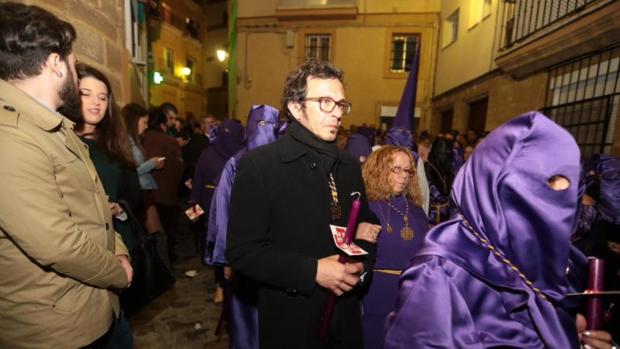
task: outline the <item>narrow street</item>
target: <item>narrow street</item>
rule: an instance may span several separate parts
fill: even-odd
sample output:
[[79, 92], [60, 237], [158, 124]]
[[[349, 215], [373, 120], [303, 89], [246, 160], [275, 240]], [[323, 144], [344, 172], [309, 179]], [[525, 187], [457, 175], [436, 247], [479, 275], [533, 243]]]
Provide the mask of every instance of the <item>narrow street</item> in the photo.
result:
[[[213, 299], [215, 287], [214, 277], [212, 269], [202, 265], [194, 244], [194, 238], [189, 228], [187, 218], [180, 217], [177, 252], [180, 258], [172, 265], [173, 272], [177, 280], [174, 286], [149, 305], [129, 318], [134, 337], [135, 349], [220, 349], [228, 348], [228, 339], [225, 329], [219, 338], [214, 334], [221, 311], [221, 304], [214, 304]], [[195, 270], [197, 274], [193, 277], [185, 275], [186, 271]]]

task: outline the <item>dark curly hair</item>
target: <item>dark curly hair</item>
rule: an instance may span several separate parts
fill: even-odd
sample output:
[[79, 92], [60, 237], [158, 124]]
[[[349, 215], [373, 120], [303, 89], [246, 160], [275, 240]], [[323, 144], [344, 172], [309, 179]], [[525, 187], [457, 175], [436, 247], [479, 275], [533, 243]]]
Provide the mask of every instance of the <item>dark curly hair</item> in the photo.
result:
[[294, 71], [290, 73], [286, 79], [282, 101], [283, 105], [283, 110], [285, 110], [288, 117], [292, 119], [293, 117], [288, 109], [288, 102], [296, 102], [302, 104], [303, 109], [303, 102], [307, 95], [307, 81], [308, 77], [323, 79], [337, 79], [344, 84], [343, 77], [343, 72], [339, 69], [326, 62], [322, 62], [314, 60], [309, 60], [302, 64]]
[[72, 45], [76, 38], [76, 32], [73, 26], [69, 23], [59, 19], [49, 12], [39, 7], [10, 2], [0, 4], [0, 78], [6, 80], [23, 79], [41, 74], [43, 64], [50, 54], [57, 53], [64, 61], [72, 51]]

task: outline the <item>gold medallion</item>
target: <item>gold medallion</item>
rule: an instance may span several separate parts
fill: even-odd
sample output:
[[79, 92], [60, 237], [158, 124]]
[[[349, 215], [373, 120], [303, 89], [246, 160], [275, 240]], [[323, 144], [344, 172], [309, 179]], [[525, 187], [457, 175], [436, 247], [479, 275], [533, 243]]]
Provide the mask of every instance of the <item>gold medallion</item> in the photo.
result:
[[405, 227], [401, 229], [400, 234], [402, 239], [405, 240], [412, 240], [414, 236], [414, 232], [409, 226], [405, 226]]
[[393, 230], [392, 226], [388, 223], [386, 227], [387, 234], [388, 233], [392, 233], [393, 231]]

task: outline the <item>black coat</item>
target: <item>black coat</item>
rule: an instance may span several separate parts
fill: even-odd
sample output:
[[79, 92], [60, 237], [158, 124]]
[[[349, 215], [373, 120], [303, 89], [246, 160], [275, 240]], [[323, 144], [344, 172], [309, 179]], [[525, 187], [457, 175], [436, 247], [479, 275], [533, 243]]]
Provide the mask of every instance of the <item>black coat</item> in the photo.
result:
[[[361, 319], [359, 297], [359, 287], [339, 298], [331, 325], [330, 344], [319, 343], [318, 336], [321, 318], [328, 291], [316, 284], [317, 260], [338, 253], [332, 238], [329, 226], [331, 222], [330, 193], [327, 174], [321, 170], [315, 154], [288, 134], [278, 141], [249, 152], [240, 160], [231, 195], [229, 224], [227, 244], [227, 257], [233, 269], [242, 276], [254, 280], [258, 285], [259, 338], [261, 348], [361, 348]], [[377, 223], [377, 219], [369, 209], [359, 163], [356, 159], [343, 152], [339, 152], [334, 173], [340, 204], [343, 210], [343, 217], [335, 223], [345, 227], [352, 203], [351, 192], [362, 192], [362, 204], [358, 221]], [[370, 270], [374, 261], [375, 245], [357, 240], [359, 245], [369, 251], [370, 255], [363, 259], [366, 270]]]

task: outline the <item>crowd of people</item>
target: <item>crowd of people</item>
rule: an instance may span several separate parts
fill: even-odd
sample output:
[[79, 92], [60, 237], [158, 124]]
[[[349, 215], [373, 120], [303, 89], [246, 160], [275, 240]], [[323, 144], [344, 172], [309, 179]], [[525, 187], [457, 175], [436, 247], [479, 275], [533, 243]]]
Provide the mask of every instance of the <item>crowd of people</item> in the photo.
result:
[[[126, 316], [137, 309], [128, 295], [144, 278], [134, 263], [147, 235], [156, 242], [157, 254], [167, 268], [177, 260], [176, 248], [180, 217], [191, 220], [202, 262], [213, 267], [219, 291], [214, 301], [223, 302], [231, 348], [615, 348], [620, 334], [620, 313], [613, 295], [603, 300], [604, 324], [599, 329], [587, 326], [584, 288], [587, 277], [587, 256], [602, 258], [607, 266], [604, 278], [608, 289], [620, 289], [620, 159], [605, 154], [583, 160], [573, 136], [545, 116], [533, 111], [514, 118], [488, 134], [452, 131], [434, 136], [425, 131], [416, 133], [410, 117], [399, 113], [388, 130], [365, 125], [342, 128], [342, 120], [353, 111], [344, 89], [344, 72], [325, 62], [305, 61], [285, 80], [282, 109], [259, 103], [250, 109], [245, 125], [234, 119], [181, 117], [172, 102], [149, 107], [134, 102], [121, 107], [116, 103], [108, 77], [97, 68], [76, 62], [73, 45], [77, 35], [72, 25], [35, 6], [4, 2], [0, 7], [0, 293], [0, 348], [131, 348], [134, 342]], [[344, 226], [354, 245], [342, 246]]]

